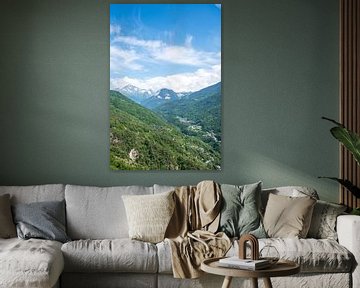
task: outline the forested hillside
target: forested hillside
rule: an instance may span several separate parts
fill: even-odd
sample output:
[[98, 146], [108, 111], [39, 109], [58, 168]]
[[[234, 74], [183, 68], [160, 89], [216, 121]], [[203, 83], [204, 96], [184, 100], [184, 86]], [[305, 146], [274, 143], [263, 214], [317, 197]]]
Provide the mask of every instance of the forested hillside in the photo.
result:
[[136, 103], [120, 93], [115, 91], [110, 91], [110, 164], [112, 169], [119, 170], [155, 170], [159, 169], [170, 170], [207, 170], [220, 169], [220, 151], [205, 143], [196, 135], [192, 136], [182, 133], [180, 129], [168, 122], [163, 118], [152, 111]]
[[154, 111], [158, 112], [170, 123], [180, 128], [181, 131], [185, 134], [195, 136], [212, 146], [216, 150], [220, 152], [221, 146], [221, 82], [218, 83], [171, 102], [166, 103], [154, 109]]

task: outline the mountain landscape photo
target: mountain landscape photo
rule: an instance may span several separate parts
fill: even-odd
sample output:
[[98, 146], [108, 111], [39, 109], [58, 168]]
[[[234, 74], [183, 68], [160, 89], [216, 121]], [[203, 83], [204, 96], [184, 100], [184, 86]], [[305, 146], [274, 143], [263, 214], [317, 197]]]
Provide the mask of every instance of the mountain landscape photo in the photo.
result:
[[221, 106], [222, 100], [221, 77], [221, 4], [110, 4], [110, 167], [114, 170], [221, 170]]

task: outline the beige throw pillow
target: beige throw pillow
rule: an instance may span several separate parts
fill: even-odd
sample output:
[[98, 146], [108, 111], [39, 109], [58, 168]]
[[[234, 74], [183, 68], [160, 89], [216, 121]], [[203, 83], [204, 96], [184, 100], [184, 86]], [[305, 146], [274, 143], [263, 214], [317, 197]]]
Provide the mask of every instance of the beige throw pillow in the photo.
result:
[[173, 191], [164, 193], [152, 195], [126, 195], [122, 196], [126, 212], [129, 229], [129, 238], [154, 243], [161, 242], [164, 238], [167, 227], [174, 211], [175, 203], [173, 196]]
[[0, 238], [12, 238], [17, 236], [16, 231], [15, 225], [13, 221], [11, 210], [10, 198], [9, 194], [5, 194], [5, 195], [0, 196]]
[[316, 200], [308, 196], [304, 197], [292, 197], [270, 194], [269, 199], [267, 204], [263, 221], [264, 227], [269, 237], [288, 238], [292, 238], [297, 237], [302, 238], [306, 238], [310, 225], [312, 214]]

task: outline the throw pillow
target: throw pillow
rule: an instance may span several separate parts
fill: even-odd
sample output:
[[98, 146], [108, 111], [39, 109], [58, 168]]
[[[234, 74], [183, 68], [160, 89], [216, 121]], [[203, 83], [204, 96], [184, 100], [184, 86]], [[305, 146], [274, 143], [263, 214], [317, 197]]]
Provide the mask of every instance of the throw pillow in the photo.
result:
[[154, 243], [161, 242], [164, 238], [167, 227], [174, 211], [175, 203], [173, 196], [173, 191], [151, 195], [126, 195], [122, 196], [125, 208], [129, 229], [129, 238]]
[[266, 208], [264, 218], [264, 227], [269, 237], [290, 238], [297, 237], [302, 238], [306, 238], [310, 225], [313, 210], [316, 200], [308, 196], [304, 197], [293, 197], [270, 194]]
[[220, 214], [220, 218], [219, 231], [225, 232], [230, 237], [239, 237], [244, 234], [250, 233], [259, 238], [265, 238], [266, 234], [261, 221], [260, 210], [261, 182], [241, 186], [229, 185], [225, 184], [221, 185], [222, 197], [222, 208]]
[[315, 204], [310, 227], [308, 234], [308, 237], [318, 239], [328, 239], [337, 240], [336, 224], [336, 220], [339, 215], [345, 212], [347, 206], [327, 202], [319, 200]]
[[19, 239], [20, 238], [25, 239], [36, 238], [59, 241], [64, 243], [70, 240], [65, 231], [65, 201], [49, 201], [47, 202], [37, 202], [26, 204], [15, 204], [13, 207], [13, 213]]
[[16, 231], [12, 216], [11, 211], [10, 197], [8, 193], [4, 195], [0, 196], [0, 238], [11, 238], [16, 237]]

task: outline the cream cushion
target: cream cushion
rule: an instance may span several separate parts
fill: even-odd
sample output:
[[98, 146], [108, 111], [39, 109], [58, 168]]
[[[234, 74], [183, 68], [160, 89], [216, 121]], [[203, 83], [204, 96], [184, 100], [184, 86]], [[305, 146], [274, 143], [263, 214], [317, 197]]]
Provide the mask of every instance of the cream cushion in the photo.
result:
[[143, 273], [155, 273], [157, 270], [157, 255], [156, 246], [150, 243], [122, 238], [124, 239], [84, 240], [80, 240], [68, 242], [63, 245], [61, 249], [63, 253], [65, 262], [65, 272], [85, 272], [89, 273], [104, 272], [120, 272]]
[[129, 238], [155, 243], [159, 242], [163, 240], [168, 225], [174, 211], [175, 203], [173, 196], [174, 191], [167, 192], [153, 195], [124, 195], [123, 198], [129, 229]]
[[26, 287], [30, 288], [47, 287], [52, 287], [54, 286], [63, 270], [64, 264], [63, 256], [61, 252], [61, 242], [47, 240], [35, 239], [24, 240], [16, 238], [12, 238], [10, 239], [0, 239], [0, 287], [4, 287], [21, 288]]
[[265, 230], [269, 237], [274, 237], [287, 238], [296, 237], [305, 238], [309, 229], [313, 210], [316, 200], [308, 196], [304, 197], [292, 197], [270, 194], [269, 197], [265, 212], [263, 222]]
[[[301, 273], [332, 273], [350, 272], [353, 266], [353, 256], [347, 249], [335, 241], [327, 239], [310, 239], [288, 238], [264, 238], [259, 240], [259, 249], [261, 250], [265, 245], [275, 247], [278, 252], [281, 259], [286, 259], [298, 263], [301, 268]], [[171, 255], [171, 249], [168, 241], [164, 241], [156, 244], [158, 252], [159, 272], [161, 274], [172, 274]], [[226, 256], [233, 256], [238, 255], [239, 248], [238, 241], [234, 241], [232, 246]], [[247, 253], [250, 258], [250, 249], [248, 249]]]

